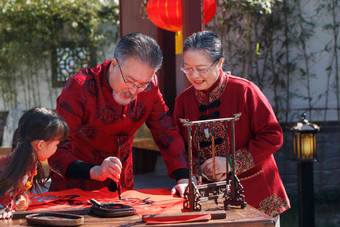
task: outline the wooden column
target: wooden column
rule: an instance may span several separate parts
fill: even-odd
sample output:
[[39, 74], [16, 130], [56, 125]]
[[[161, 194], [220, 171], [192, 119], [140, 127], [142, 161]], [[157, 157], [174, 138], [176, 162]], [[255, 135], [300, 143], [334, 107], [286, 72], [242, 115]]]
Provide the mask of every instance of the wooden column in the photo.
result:
[[176, 96], [176, 73], [175, 50], [175, 33], [164, 30], [159, 28], [152, 23], [144, 10], [143, 6], [144, 0], [119, 0], [120, 20], [120, 31], [119, 33], [121, 37], [132, 32], [139, 32], [150, 36], [156, 40], [160, 46], [163, 54], [163, 63], [162, 67], [158, 72], [159, 85], [165, 101], [171, 112], [173, 111], [174, 103]]
[[164, 29], [159, 29], [159, 37], [158, 41], [163, 53], [163, 65], [161, 69], [160, 68], [159, 78], [162, 82], [160, 89], [161, 89], [165, 103], [166, 103], [170, 110], [171, 114], [173, 113], [175, 98], [177, 97], [176, 90], [176, 65], [175, 58], [176, 60], [175, 47], [175, 33], [170, 31], [162, 30]]
[[203, 0], [182, 0], [182, 21], [183, 31], [182, 29], [183, 35], [183, 41], [192, 34], [196, 32], [203, 31], [204, 29], [204, 21], [203, 4]]
[[[203, 4], [203, 0], [182, 0], [182, 27], [183, 43], [191, 34], [204, 30], [204, 21]], [[183, 62], [183, 55], [176, 55], [176, 65], [177, 71], [176, 75], [177, 95], [179, 95], [183, 90], [191, 85], [189, 81], [186, 78], [183, 72], [182, 73], [179, 69]]]

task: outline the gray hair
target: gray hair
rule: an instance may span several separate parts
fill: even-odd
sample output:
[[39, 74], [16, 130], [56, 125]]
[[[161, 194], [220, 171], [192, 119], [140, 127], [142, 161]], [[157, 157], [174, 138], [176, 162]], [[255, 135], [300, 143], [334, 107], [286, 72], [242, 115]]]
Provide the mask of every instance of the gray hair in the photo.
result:
[[223, 49], [221, 41], [215, 33], [208, 31], [201, 31], [203, 32], [198, 32], [193, 34], [189, 37], [188, 37], [183, 46], [183, 53], [188, 50], [204, 50], [209, 56], [211, 61], [214, 62], [218, 61], [221, 57], [224, 57], [223, 53]]
[[155, 69], [156, 72], [162, 65], [162, 52], [159, 46], [156, 41], [152, 38], [146, 35], [140, 33], [134, 32], [136, 33], [131, 33], [121, 38], [116, 47], [114, 53], [113, 57], [117, 59], [121, 62], [124, 62], [127, 58], [134, 57], [138, 59], [142, 62], [148, 63], [150, 67]]

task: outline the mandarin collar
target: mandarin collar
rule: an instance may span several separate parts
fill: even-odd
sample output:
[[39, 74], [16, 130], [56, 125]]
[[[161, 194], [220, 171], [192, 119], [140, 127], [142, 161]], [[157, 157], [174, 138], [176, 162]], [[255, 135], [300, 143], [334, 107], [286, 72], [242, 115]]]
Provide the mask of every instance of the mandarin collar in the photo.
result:
[[111, 60], [108, 60], [104, 62], [101, 65], [101, 70], [100, 68], [101, 72], [100, 74], [101, 76], [101, 81], [102, 79], [101, 83], [104, 88], [109, 90], [111, 91], [113, 90], [110, 85], [108, 80], [107, 79], [107, 74], [109, 70], [109, 68], [111, 64]]
[[203, 90], [204, 93], [208, 93], [215, 89], [220, 83], [221, 81], [222, 75], [221, 71], [224, 72], [221, 70], [219, 75], [217, 79], [212, 86], [205, 90]]
[[195, 90], [195, 95], [197, 100], [202, 104], [206, 105], [220, 98], [224, 91], [228, 80], [228, 74], [226, 73], [221, 69], [220, 72], [219, 77], [217, 80], [209, 89], [205, 90]]

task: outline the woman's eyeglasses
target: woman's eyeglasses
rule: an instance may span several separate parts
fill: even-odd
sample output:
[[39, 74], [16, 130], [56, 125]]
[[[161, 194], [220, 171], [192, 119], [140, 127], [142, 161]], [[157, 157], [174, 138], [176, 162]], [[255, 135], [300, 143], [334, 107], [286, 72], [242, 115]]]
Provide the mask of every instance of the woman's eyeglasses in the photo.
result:
[[191, 68], [187, 68], [183, 66], [180, 67], [180, 69], [183, 73], [188, 74], [190, 74], [194, 72], [199, 75], [205, 75], [211, 68], [219, 59], [216, 60], [211, 64], [209, 68], [205, 69], [199, 69]]

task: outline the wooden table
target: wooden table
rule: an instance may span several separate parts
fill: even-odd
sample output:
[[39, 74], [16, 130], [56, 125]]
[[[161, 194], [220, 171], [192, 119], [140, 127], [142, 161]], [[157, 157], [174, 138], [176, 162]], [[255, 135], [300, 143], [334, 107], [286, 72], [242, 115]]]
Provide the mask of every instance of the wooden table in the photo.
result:
[[[218, 219], [210, 220], [206, 222], [194, 222], [175, 224], [157, 224], [147, 225], [142, 222], [142, 218], [137, 215], [129, 216], [125, 217], [109, 218], [104, 218], [95, 216], [89, 213], [90, 209], [88, 208], [79, 209], [76, 213], [74, 209], [72, 213], [77, 214], [81, 214], [84, 218], [84, 223], [80, 226], [94, 226], [98, 227], [107, 226], [235, 226], [239, 227], [241, 226], [264, 227], [270, 227], [274, 226], [274, 219], [261, 212], [249, 205], [247, 205], [245, 209], [242, 209], [234, 207], [229, 208], [226, 212], [226, 219]], [[21, 219], [7, 220], [0, 220], [0, 226], [32, 226], [27, 223], [26, 218], [19, 218]], [[208, 211], [219, 211], [223, 210], [223, 200], [219, 200], [219, 205], [215, 205], [213, 201], [202, 202], [202, 206], [203, 210]], [[32, 212], [21, 212], [20, 216], [24, 217], [24, 215]]]

